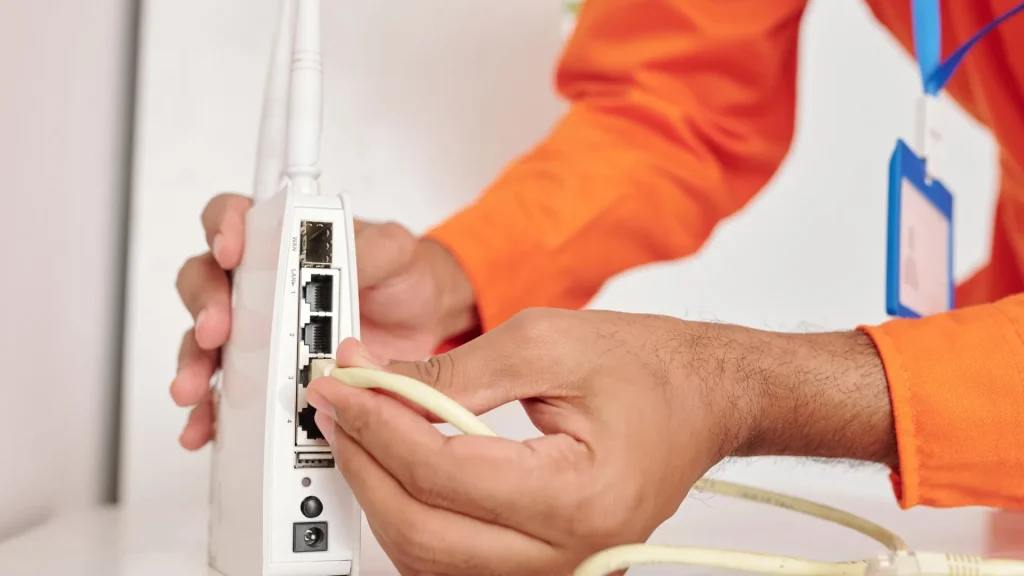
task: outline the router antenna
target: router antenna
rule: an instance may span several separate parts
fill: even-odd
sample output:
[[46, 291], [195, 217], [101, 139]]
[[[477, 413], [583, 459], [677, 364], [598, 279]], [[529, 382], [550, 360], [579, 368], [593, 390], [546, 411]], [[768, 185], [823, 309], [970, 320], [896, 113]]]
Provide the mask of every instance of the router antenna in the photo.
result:
[[281, 188], [284, 168], [287, 140], [288, 105], [290, 85], [290, 70], [296, 14], [296, 0], [282, 0], [279, 15], [279, 25], [275, 36], [264, 93], [264, 99], [261, 120], [253, 192], [253, 201], [257, 203], [273, 195]]
[[320, 0], [298, 0], [297, 20], [291, 66], [291, 78], [288, 125], [288, 136], [287, 173], [294, 191], [298, 194], [318, 194], [320, 140], [322, 125], [322, 68], [320, 30]]

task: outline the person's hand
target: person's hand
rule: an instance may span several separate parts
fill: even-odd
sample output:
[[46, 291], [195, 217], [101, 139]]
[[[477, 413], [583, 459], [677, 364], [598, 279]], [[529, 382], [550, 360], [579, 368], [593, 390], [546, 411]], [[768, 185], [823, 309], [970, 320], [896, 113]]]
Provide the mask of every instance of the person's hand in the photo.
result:
[[[306, 392], [341, 470], [363, 508], [376, 538], [402, 574], [568, 574], [589, 555], [612, 545], [643, 542], [676, 510], [694, 482], [726, 455], [786, 453], [881, 460], [895, 453], [884, 375], [869, 339], [858, 333], [813, 336], [772, 334], [732, 326], [689, 323], [671, 318], [591, 311], [529, 310], [477, 339], [426, 362], [392, 362], [381, 368], [428, 382], [477, 414], [518, 399], [543, 436], [523, 443], [499, 438], [441, 434], [422, 414], [391, 395], [347, 386], [327, 377], [314, 380]], [[379, 367], [359, 342], [349, 339], [339, 346], [338, 366]]]
[[[454, 258], [441, 245], [416, 238], [405, 228], [393, 222], [378, 224], [356, 221], [354, 226], [360, 299], [361, 332], [364, 341], [377, 358], [416, 360], [428, 357], [440, 342], [473, 328], [475, 321], [472, 289]], [[184, 335], [179, 352], [178, 370], [169, 390], [178, 406], [193, 407], [179, 441], [187, 449], [194, 450], [203, 447], [214, 435], [214, 414], [210, 381], [220, 362], [219, 351], [228, 339], [231, 325], [230, 272], [241, 263], [244, 246], [246, 214], [252, 204], [246, 196], [224, 194], [211, 199], [201, 216], [209, 251], [188, 260], [180, 270], [177, 281], [178, 293], [194, 320], [194, 327]]]

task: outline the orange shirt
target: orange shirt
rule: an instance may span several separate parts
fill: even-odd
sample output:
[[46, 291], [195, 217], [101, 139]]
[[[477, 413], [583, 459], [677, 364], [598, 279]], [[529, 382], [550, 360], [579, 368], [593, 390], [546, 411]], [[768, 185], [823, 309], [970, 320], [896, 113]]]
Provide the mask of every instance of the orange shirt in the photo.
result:
[[[475, 288], [484, 331], [530, 306], [583, 307], [610, 276], [639, 265], [687, 256], [699, 249], [717, 223], [741, 209], [769, 180], [787, 152], [794, 129], [797, 46], [805, 0], [586, 0], [574, 35], [560, 63], [555, 83], [572, 107], [545, 141], [510, 166], [477, 201], [429, 234], [454, 252]], [[950, 82], [947, 90], [978, 121], [990, 127], [1000, 147], [1002, 178], [990, 263], [957, 289], [958, 310], [918, 320], [897, 320], [864, 329], [874, 340], [887, 370], [901, 463], [894, 482], [901, 505], [1024, 507], [1024, 294], [1024, 242], [1024, 16], [1005, 22], [977, 46]], [[945, 55], [1019, 0], [944, 0], [942, 16]], [[869, 0], [873, 13], [912, 52], [909, 0]]]

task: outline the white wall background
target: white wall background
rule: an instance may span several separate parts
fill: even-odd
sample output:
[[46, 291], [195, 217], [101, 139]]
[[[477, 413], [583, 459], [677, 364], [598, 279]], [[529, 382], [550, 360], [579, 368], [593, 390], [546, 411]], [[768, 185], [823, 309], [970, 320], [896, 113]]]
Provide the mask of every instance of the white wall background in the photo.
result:
[[[701, 255], [683, 262], [649, 267], [617, 279], [598, 297], [595, 307], [721, 320], [774, 329], [841, 328], [884, 320], [884, 231], [887, 160], [896, 137], [910, 134], [917, 79], [914, 65], [856, 0], [812, 1], [802, 33], [799, 126], [793, 152], [776, 179], [741, 215], [723, 225]], [[362, 218], [394, 218], [420, 232], [475, 196], [505, 163], [540, 138], [561, 110], [551, 90], [551, 73], [560, 44], [560, 3], [556, 0], [449, 0], [442, 12], [427, 0], [376, 2], [340, 1], [325, 3], [327, 95], [323, 161], [325, 186], [349, 188]], [[122, 479], [127, 501], [173, 498], [202, 502], [206, 495], [208, 453], [187, 454], [175, 445], [186, 412], [174, 407], [167, 394], [179, 339], [190, 320], [174, 296], [174, 276], [185, 258], [204, 249], [197, 216], [207, 199], [220, 190], [245, 190], [251, 180], [259, 106], [276, 5], [274, 0], [150, 0], [145, 11], [132, 232]], [[961, 116], [948, 127], [955, 164], [946, 180], [958, 194], [958, 269], [966, 273], [986, 257], [995, 187], [994, 148], [987, 134]], [[773, 486], [827, 481], [839, 491], [886, 495], [883, 472], [773, 461], [727, 465], [725, 474]], [[513, 407], [490, 415], [498, 431], [519, 436], [532, 434], [528, 421]]]
[[133, 1], [127, 0], [34, 0], [0, 2], [0, 170], [3, 180], [0, 226], [3, 269], [0, 289], [0, 364], [4, 367], [0, 389], [0, 539], [66, 508], [92, 504], [104, 497], [111, 480], [106, 473], [113, 447], [111, 426], [116, 420], [112, 405], [117, 369], [121, 239], [129, 146], [127, 139]]
[[[553, 0], [520, 0], [516, 2], [447, 0], [442, 11], [430, 0], [379, 2], [339, 0], [324, 2], [325, 97], [322, 186], [328, 189], [348, 188], [363, 218], [394, 218], [421, 232], [473, 197], [511, 157], [542, 136], [561, 108], [549, 89], [551, 71], [560, 43], [560, 2]], [[130, 267], [122, 478], [126, 501], [173, 497], [204, 500], [207, 488], [208, 453], [186, 454], [175, 443], [187, 412], [175, 408], [167, 393], [175, 366], [177, 345], [191, 320], [173, 292], [177, 269], [187, 256], [205, 249], [198, 217], [203, 206], [219, 190], [247, 190], [251, 182], [264, 78], [279, 4], [277, 0], [147, 0], [143, 18]]]

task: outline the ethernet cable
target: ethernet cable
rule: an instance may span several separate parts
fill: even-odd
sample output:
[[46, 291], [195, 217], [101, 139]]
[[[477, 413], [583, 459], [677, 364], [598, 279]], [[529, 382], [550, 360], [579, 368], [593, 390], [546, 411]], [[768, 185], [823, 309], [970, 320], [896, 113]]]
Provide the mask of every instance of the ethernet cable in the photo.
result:
[[[803, 499], [739, 484], [704, 478], [693, 487], [698, 490], [758, 502], [799, 512], [845, 526], [872, 538], [886, 546], [890, 552], [877, 558], [844, 562], [825, 562], [728, 550], [642, 544], [631, 544], [613, 547], [592, 555], [577, 567], [573, 576], [602, 576], [637, 565], [668, 564], [690, 565], [780, 576], [1024, 576], [1024, 562], [987, 559], [968, 555], [910, 551], [901, 538], [883, 527], [844, 511]], [[439, 391], [415, 379], [379, 370], [328, 365], [322, 374], [350, 386], [368, 389], [380, 389], [393, 393], [422, 408], [466, 434], [497, 437], [496, 433], [469, 411]]]

